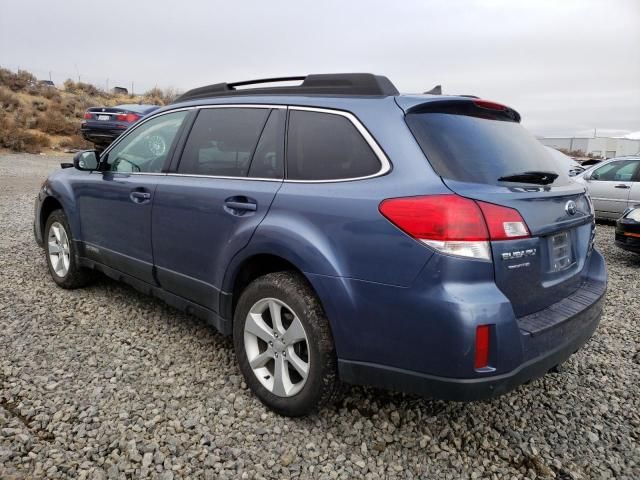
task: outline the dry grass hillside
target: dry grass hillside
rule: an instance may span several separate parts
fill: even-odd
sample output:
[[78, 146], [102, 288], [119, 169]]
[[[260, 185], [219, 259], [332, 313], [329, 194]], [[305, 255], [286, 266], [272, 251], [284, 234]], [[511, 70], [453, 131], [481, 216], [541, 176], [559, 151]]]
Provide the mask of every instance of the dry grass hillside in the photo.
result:
[[64, 90], [39, 84], [33, 75], [25, 71], [14, 72], [0, 67], [0, 149], [6, 149], [17, 152], [38, 153], [45, 151], [58, 151], [92, 147], [79, 134], [80, 123], [86, 108], [98, 106], [110, 106], [129, 103], [140, 103], [164, 105], [174, 99], [177, 93], [172, 90], [162, 90], [155, 88], [140, 96], [119, 95], [103, 91], [90, 84], [68, 80], [64, 82]]

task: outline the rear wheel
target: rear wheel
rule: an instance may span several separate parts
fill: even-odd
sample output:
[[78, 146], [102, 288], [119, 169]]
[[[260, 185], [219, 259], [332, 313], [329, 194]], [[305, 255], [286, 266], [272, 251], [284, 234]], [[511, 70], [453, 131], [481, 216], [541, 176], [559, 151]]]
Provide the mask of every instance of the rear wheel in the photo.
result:
[[76, 249], [66, 217], [62, 210], [55, 210], [48, 216], [45, 228], [45, 248], [47, 263], [51, 276], [56, 283], [63, 288], [71, 289], [78, 288], [87, 284], [91, 278], [91, 271], [81, 267], [77, 264], [76, 253]]
[[337, 390], [337, 364], [335, 350], [328, 321], [316, 296], [304, 278], [293, 272], [279, 272], [266, 275], [253, 281], [240, 296], [234, 317], [234, 345], [239, 366], [249, 387], [265, 405], [280, 414], [288, 416], [300, 416], [311, 412], [333, 399]]

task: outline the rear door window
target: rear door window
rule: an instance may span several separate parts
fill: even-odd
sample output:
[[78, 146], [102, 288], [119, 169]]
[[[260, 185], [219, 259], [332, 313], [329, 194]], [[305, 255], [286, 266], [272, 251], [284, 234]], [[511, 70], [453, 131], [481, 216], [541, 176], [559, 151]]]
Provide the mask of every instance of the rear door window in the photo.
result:
[[253, 155], [257, 147], [262, 132], [265, 126], [271, 110], [266, 108], [211, 108], [201, 110], [196, 119], [190, 133], [183, 151], [178, 169], [178, 173], [213, 176], [246, 177], [249, 171]]
[[498, 178], [526, 172], [537, 171], [553, 172], [559, 174], [552, 185], [568, 184], [569, 179], [564, 169], [559, 168], [545, 147], [517, 122], [490, 119], [464, 115], [444, 113], [408, 113], [405, 120], [432, 167], [440, 177], [457, 181], [508, 186], [514, 182], [498, 181]]
[[381, 170], [381, 162], [371, 148], [351, 121], [342, 115], [311, 111], [291, 110], [287, 138], [287, 178], [295, 180], [328, 180], [351, 179], [373, 175]]
[[597, 168], [596, 168], [590, 178], [592, 181], [611, 181], [628, 182], [633, 180], [635, 172], [640, 162], [636, 161], [615, 161]]

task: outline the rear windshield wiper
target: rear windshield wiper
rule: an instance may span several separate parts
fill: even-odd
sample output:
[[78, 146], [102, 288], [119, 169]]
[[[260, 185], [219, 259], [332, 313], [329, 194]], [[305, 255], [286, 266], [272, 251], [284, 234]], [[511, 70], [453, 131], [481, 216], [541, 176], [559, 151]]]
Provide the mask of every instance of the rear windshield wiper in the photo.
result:
[[504, 176], [498, 178], [498, 181], [515, 182], [537, 184], [544, 185], [551, 184], [559, 175], [553, 172], [543, 171], [526, 171], [528, 172], [517, 173]]

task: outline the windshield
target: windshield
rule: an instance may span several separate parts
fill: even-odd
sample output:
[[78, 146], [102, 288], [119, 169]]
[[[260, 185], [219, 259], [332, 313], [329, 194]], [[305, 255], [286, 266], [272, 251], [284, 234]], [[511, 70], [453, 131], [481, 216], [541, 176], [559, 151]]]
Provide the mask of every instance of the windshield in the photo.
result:
[[497, 179], [530, 172], [550, 172], [558, 175], [550, 184], [554, 186], [568, 184], [569, 180], [567, 173], [554, 160], [544, 146], [518, 123], [512, 122], [479, 118], [465, 115], [437, 113], [411, 113], [406, 116], [407, 123], [433, 168], [441, 177], [458, 181], [509, 186], [523, 181], [513, 182], [501, 181]]

